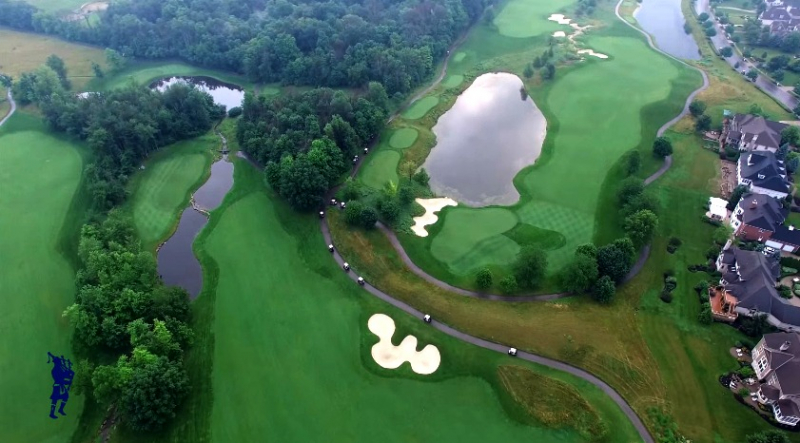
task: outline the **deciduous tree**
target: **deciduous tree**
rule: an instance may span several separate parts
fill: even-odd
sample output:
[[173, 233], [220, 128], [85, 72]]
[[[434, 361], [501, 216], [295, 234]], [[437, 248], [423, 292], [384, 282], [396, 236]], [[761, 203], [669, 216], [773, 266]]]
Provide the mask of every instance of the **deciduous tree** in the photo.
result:
[[535, 288], [540, 283], [546, 272], [547, 266], [547, 258], [546, 253], [542, 250], [532, 246], [525, 246], [518, 254], [515, 262], [513, 266], [514, 275], [517, 283], [522, 287], [527, 288]]

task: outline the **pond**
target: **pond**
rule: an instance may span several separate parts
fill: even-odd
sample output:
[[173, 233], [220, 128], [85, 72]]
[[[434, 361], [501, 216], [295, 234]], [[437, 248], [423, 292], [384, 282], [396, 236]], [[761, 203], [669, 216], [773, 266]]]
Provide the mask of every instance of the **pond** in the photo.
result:
[[490, 73], [479, 76], [458, 98], [452, 108], [442, 115], [433, 129], [437, 142], [423, 165], [430, 176], [430, 188], [438, 195], [452, 198], [461, 203], [476, 207], [491, 205], [509, 205], [519, 200], [519, 194], [513, 184], [513, 179], [521, 169], [534, 163], [539, 156], [546, 133], [546, 121], [542, 113], [524, 91], [521, 79], [510, 73]]
[[216, 104], [223, 105], [228, 109], [241, 106], [244, 99], [244, 90], [240, 87], [234, 84], [226, 83], [210, 77], [202, 76], [183, 76], [179, 77], [171, 77], [155, 81], [149, 87], [163, 92], [168, 87], [178, 83], [190, 84], [211, 95]]
[[183, 287], [190, 295], [192, 299], [198, 296], [202, 288], [202, 267], [194, 254], [192, 246], [195, 239], [207, 222], [207, 217], [204, 212], [210, 211], [219, 206], [233, 184], [234, 165], [225, 156], [212, 165], [210, 177], [194, 194], [192, 198], [193, 203], [183, 211], [176, 231], [158, 250], [157, 259], [158, 271], [166, 285]]
[[695, 60], [700, 59], [698, 46], [691, 34], [687, 34], [683, 28], [686, 21], [681, 8], [681, 0], [643, 0], [634, 15], [640, 26], [653, 37], [658, 48], [669, 54], [679, 58]]

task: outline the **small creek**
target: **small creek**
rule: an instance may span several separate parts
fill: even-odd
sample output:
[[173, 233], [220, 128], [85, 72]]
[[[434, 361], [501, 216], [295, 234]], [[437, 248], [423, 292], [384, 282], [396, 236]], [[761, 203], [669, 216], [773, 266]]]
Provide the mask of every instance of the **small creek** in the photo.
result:
[[686, 21], [681, 8], [681, 0], [644, 0], [633, 15], [641, 27], [654, 38], [656, 46], [665, 52], [679, 58], [695, 60], [700, 59], [699, 48], [692, 35], [685, 32], [684, 25]]
[[224, 105], [228, 109], [241, 106], [244, 99], [244, 92], [242, 88], [236, 85], [219, 81], [211, 77], [199, 76], [176, 76], [154, 81], [149, 88], [163, 91], [170, 86], [179, 83], [190, 84], [211, 95], [216, 104]]
[[518, 201], [519, 194], [513, 184], [513, 179], [521, 169], [534, 163], [539, 156], [546, 133], [546, 120], [531, 98], [522, 93], [523, 82], [516, 75], [505, 73], [490, 73], [479, 76], [458, 98], [452, 108], [442, 115], [433, 129], [437, 142], [423, 165], [430, 176], [430, 186], [435, 194], [452, 198], [469, 206], [508, 205]]
[[[198, 296], [202, 288], [202, 268], [197, 258], [194, 254], [192, 246], [195, 239], [207, 222], [207, 213], [218, 207], [221, 203], [233, 184], [234, 166], [225, 154], [221, 159], [212, 164], [209, 178], [192, 196], [191, 205], [183, 211], [176, 231], [159, 249], [157, 255], [158, 271], [166, 285], [183, 287], [193, 299]], [[224, 136], [218, 134], [224, 141]], [[227, 148], [225, 142], [222, 147]]]

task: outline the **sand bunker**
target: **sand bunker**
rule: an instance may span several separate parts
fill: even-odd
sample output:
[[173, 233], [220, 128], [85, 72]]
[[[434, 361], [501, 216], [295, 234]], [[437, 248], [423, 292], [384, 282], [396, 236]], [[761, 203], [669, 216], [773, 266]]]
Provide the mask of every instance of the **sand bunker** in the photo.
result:
[[609, 57], [606, 55], [601, 53], [597, 53], [590, 49], [585, 49], [581, 50], [577, 50], [578, 54], [586, 54], [599, 58], [603, 59], [607, 59]]
[[564, 25], [569, 25], [571, 21], [571, 19], [566, 18], [564, 14], [553, 14], [548, 17], [548, 20], [557, 22], [558, 23]]
[[394, 346], [391, 341], [395, 331], [395, 323], [388, 315], [378, 313], [371, 316], [368, 322], [368, 329], [381, 340], [372, 347], [372, 356], [378, 365], [387, 369], [396, 369], [405, 362], [409, 362], [413, 371], [418, 374], [428, 375], [436, 371], [440, 365], [441, 357], [437, 347], [429, 344], [420, 351], [416, 352], [417, 338], [413, 336], [406, 336], [398, 346]]
[[456, 206], [457, 202], [449, 198], [443, 198], [423, 199], [417, 198], [415, 201], [425, 208], [426, 212], [421, 216], [412, 218], [415, 223], [411, 228], [416, 235], [422, 237], [427, 237], [428, 233], [425, 228], [425, 226], [433, 224], [438, 220], [438, 217], [435, 213], [447, 206]]
[[566, 33], [563, 31], [557, 31], [552, 34], [553, 37], [566, 37]]
[[83, 13], [87, 13], [101, 11], [106, 10], [109, 6], [107, 2], [90, 2], [92, 3], [87, 3], [81, 6], [80, 11]]

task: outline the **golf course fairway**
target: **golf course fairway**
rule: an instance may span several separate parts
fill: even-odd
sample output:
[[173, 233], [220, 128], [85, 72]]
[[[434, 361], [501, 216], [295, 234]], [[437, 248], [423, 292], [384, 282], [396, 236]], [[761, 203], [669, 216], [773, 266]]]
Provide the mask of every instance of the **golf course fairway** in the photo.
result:
[[[548, 429], [521, 418], [522, 410], [499, 384], [496, 375], [498, 365], [510, 357], [464, 344], [438, 332], [362, 291], [333, 264], [321, 238], [317, 219], [295, 213], [263, 187], [260, 172], [241, 159], [236, 159], [235, 185], [223, 206], [212, 214], [209, 233], [198, 240], [203, 262], [216, 270], [214, 330], [212, 440], [217, 442], [254, 441], [306, 442], [310, 441], [375, 442], [435, 441], [440, 442], [533, 441], [545, 443], [585, 441], [569, 428]], [[397, 336], [414, 335], [422, 343], [435, 345], [441, 352], [442, 364], [433, 375], [413, 375], [407, 363], [395, 370], [381, 369], [370, 356], [370, 349], [379, 339], [366, 328], [370, 316], [378, 312], [388, 314], [397, 322]], [[570, 378], [587, 397], [594, 412], [618, 429], [612, 431], [625, 440], [635, 439], [635, 432], [616, 406], [599, 391]], [[566, 374], [531, 365], [532, 370], [566, 378]]]
[[0, 130], [0, 164], [4, 165], [0, 178], [0, 258], [0, 300], [4, 306], [0, 314], [0, 335], [4, 338], [0, 350], [0, 427], [3, 441], [56, 443], [69, 442], [84, 404], [81, 396], [73, 395], [65, 409], [67, 416], [53, 420], [48, 416], [53, 382], [50, 373], [52, 366], [47, 364], [49, 352], [71, 358], [76, 363], [71, 346], [71, 328], [62, 315], [64, 309], [74, 301], [74, 270], [59, 250], [63, 235], [75, 235], [61, 231], [71, 216], [70, 209], [81, 180], [83, 161], [75, 145], [47, 133], [39, 118], [17, 112]]

